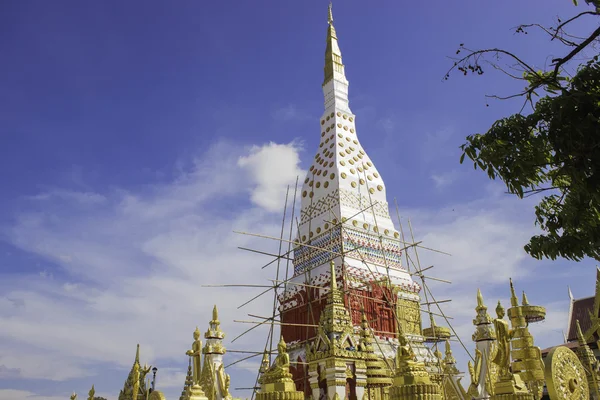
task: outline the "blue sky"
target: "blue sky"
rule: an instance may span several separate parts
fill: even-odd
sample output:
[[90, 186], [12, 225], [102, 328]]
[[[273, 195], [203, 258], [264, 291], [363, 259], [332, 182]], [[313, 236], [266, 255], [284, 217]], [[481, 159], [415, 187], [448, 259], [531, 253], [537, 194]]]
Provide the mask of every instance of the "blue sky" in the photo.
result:
[[[214, 302], [220, 304], [223, 326], [231, 339], [248, 326], [232, 323], [249, 312], [266, 314], [271, 298], [257, 301], [246, 311], [235, 308], [254, 291], [220, 291], [199, 287], [207, 283], [242, 282], [266, 283], [272, 271], [257, 272], [266, 258], [237, 250], [237, 245], [272, 250], [275, 244], [232, 233], [234, 229], [277, 235], [286, 187], [304, 174], [317, 147], [323, 102], [322, 88], [327, 1], [182, 2], [144, 2], [16, 1], [0, 4], [0, 179], [3, 183], [0, 209], [0, 397], [8, 399], [64, 399], [74, 389], [83, 397], [93, 382], [104, 397], [115, 399], [133, 360], [136, 342], [142, 344], [142, 361], [157, 363], [161, 388], [171, 398], [179, 395], [187, 362], [184, 355], [196, 325], [204, 331]], [[468, 341], [477, 287], [481, 287], [493, 310], [497, 298], [507, 298], [507, 276], [517, 277], [517, 288], [527, 290], [530, 301], [548, 305], [549, 320], [535, 331], [541, 347], [561, 341], [567, 310], [567, 283], [578, 298], [593, 293], [593, 262], [537, 262], [524, 255], [522, 247], [534, 232], [532, 211], [535, 199], [515, 201], [468, 164], [459, 166], [459, 148], [467, 134], [485, 131], [495, 119], [520, 110], [517, 102], [486, 101], [485, 94], [511, 94], [522, 86], [489, 69], [480, 77], [453, 76], [442, 82], [457, 46], [510, 48], [541, 69], [561, 47], [547, 44], [541, 35], [515, 36], [509, 29], [523, 22], [552, 23], [556, 15], [568, 16], [576, 12], [570, 1], [420, 2], [381, 1], [374, 5], [352, 0], [334, 3], [334, 17], [350, 87], [350, 106], [357, 117], [357, 135], [385, 179], [390, 203], [396, 196], [403, 218], [411, 218], [418, 241], [454, 254], [419, 253], [424, 263], [436, 265], [434, 276], [454, 280], [452, 287], [434, 286], [441, 295], [455, 298], [447, 308]], [[247, 362], [230, 369], [233, 387], [251, 387], [256, 363]], [[226, 346], [236, 349], [261, 348], [264, 332]], [[455, 350], [464, 370], [466, 357]]]

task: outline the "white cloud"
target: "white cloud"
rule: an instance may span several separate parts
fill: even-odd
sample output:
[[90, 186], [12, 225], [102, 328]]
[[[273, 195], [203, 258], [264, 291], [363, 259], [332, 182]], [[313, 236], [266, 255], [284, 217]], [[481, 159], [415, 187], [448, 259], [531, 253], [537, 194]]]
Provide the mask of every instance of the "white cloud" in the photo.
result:
[[[44, 270], [28, 275], [5, 276], [0, 282], [0, 373], [12, 379], [45, 379], [59, 381], [83, 378], [92, 383], [102, 363], [122, 368], [124, 378], [132, 363], [136, 342], [141, 344], [142, 362], [159, 363], [161, 387], [178, 396], [187, 364], [185, 351], [191, 344], [196, 325], [205, 330], [214, 303], [219, 305], [223, 328], [231, 339], [249, 326], [230, 323], [234, 319], [247, 319], [247, 312], [259, 314], [271, 307], [272, 297], [264, 296], [241, 310], [236, 308], [243, 300], [259, 293], [257, 289], [237, 289], [233, 295], [229, 289], [203, 288], [203, 284], [228, 283], [251, 283], [268, 284], [270, 269], [257, 271], [257, 267], [271, 258], [238, 250], [237, 246], [252, 247], [271, 252], [276, 252], [275, 243], [233, 233], [233, 229], [277, 235], [280, 228], [280, 217], [264, 211], [281, 204], [283, 198], [275, 199], [299, 172], [298, 146], [270, 144], [248, 150], [222, 143], [212, 147], [195, 162], [193, 168], [170, 183], [148, 187], [136, 192], [118, 191], [108, 194], [105, 204], [81, 213], [71, 213], [69, 207], [60, 207], [61, 198], [52, 198], [52, 213], [37, 208], [19, 215], [15, 224], [4, 228], [4, 233], [15, 246], [43, 257], [60, 268], [52, 274]], [[245, 348], [254, 346], [256, 337], [263, 337], [266, 328], [259, 328], [236, 342], [234, 347]], [[255, 201], [258, 207], [250, 207], [243, 199], [248, 191], [264, 193], [269, 198]], [[267, 183], [268, 168], [272, 168], [274, 185]], [[224, 208], [220, 201], [229, 202], [235, 206]], [[228, 362], [238, 358], [235, 354], [228, 354]], [[118, 393], [121, 379], [112, 390]]]
[[[230, 340], [251, 326], [231, 323], [235, 319], [248, 319], [247, 313], [263, 315], [271, 309], [273, 297], [265, 296], [238, 311], [237, 306], [261, 290], [202, 288], [204, 284], [231, 283], [269, 284], [274, 266], [261, 271], [260, 267], [271, 258], [235, 249], [244, 246], [275, 253], [277, 242], [232, 233], [233, 229], [278, 236], [281, 220], [273, 211], [281, 211], [286, 187], [304, 174], [299, 167], [299, 145], [271, 143], [245, 150], [228, 143], [220, 143], [212, 147], [171, 182], [134, 191], [117, 190], [103, 195], [107, 200], [76, 214], [58, 204], [66, 199], [55, 197], [51, 213], [40, 207], [19, 215], [14, 225], [6, 227], [3, 232], [15, 246], [42, 257], [58, 266], [51, 275], [44, 268], [29, 275], [4, 275], [0, 285], [0, 375], [8, 379], [39, 379], [86, 382], [78, 391], [85, 393], [101, 371], [99, 365], [109, 365], [122, 372], [122, 378], [106, 391], [117, 393], [132, 363], [136, 343], [140, 343], [142, 362], [159, 364], [159, 388], [170, 398], [178, 398], [187, 365], [185, 350], [189, 349], [196, 324], [204, 332], [214, 303], [219, 305], [222, 326]], [[403, 210], [402, 215], [411, 217], [417, 240], [423, 240], [423, 245], [452, 253], [452, 257], [420, 249], [421, 266], [436, 265], [427, 275], [454, 281], [450, 286], [429, 280], [437, 299], [453, 298], [445, 307], [470, 351], [476, 289], [481, 286], [493, 316], [496, 298], [507, 299], [508, 277], [514, 277], [520, 288], [526, 288], [532, 302], [543, 297], [533, 275], [538, 270], [521, 248], [533, 232], [530, 203], [509, 199], [494, 189], [488, 189], [481, 199], [436, 210], [422, 208]], [[561, 337], [557, 331], [565, 317], [565, 304], [558, 301], [548, 303], [548, 322], [536, 334], [536, 344], [545, 345]], [[257, 360], [249, 360], [229, 368], [233, 387], [251, 387]], [[227, 347], [232, 349], [261, 350], [267, 328], [259, 328]], [[31, 392], [6, 392], [6, 398], [35, 398]], [[465, 355], [456, 344], [453, 351], [465, 370]], [[238, 353], [228, 353], [226, 363], [242, 358]], [[244, 200], [250, 192], [252, 204]]]
[[0, 389], [0, 398], [3, 400], [63, 400], [69, 396], [58, 396], [38, 395], [32, 392], [23, 390], [5, 389]]
[[287, 105], [279, 108], [273, 112], [273, 117], [275, 120], [284, 122], [287, 121], [294, 121], [311, 119], [312, 117], [307, 113], [299, 109], [296, 105], [292, 104]]
[[301, 146], [295, 142], [284, 145], [271, 142], [267, 145], [260, 147], [255, 146], [250, 149], [250, 154], [239, 158], [238, 165], [247, 171], [249, 178], [253, 185], [251, 189], [251, 199], [253, 203], [269, 211], [276, 212], [281, 210], [285, 201], [286, 187], [295, 185], [296, 178], [303, 179], [305, 172], [299, 166], [300, 162], [299, 153]]
[[82, 192], [67, 190], [56, 189], [48, 191], [32, 196], [25, 197], [31, 200], [44, 201], [55, 199], [60, 199], [85, 205], [94, 205], [106, 201], [106, 197], [100, 194], [92, 192]]
[[441, 189], [446, 187], [454, 183], [458, 179], [459, 175], [457, 171], [453, 170], [453, 171], [444, 172], [436, 174], [432, 174], [431, 177], [437, 189]]
[[377, 122], [382, 128], [384, 132], [388, 135], [390, 135], [394, 133], [396, 125], [396, 124], [393, 118], [387, 117], [388, 118], [383, 118], [381, 119]]

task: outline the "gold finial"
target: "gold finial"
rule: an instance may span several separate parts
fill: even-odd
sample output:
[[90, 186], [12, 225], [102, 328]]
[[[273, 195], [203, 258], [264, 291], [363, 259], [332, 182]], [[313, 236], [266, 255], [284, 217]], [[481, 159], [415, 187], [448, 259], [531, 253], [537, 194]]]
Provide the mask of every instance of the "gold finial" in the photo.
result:
[[576, 322], [577, 334], [578, 341], [580, 346], [583, 346], [587, 344], [585, 340], [584, 336], [581, 329], [579, 320], [577, 318]]
[[484, 302], [482, 294], [480, 289], [478, 287], [477, 294], [477, 304], [478, 308], [484, 307]]
[[216, 303], [213, 308], [213, 314], [212, 312], [213, 320], [214, 321], [218, 321], [218, 311]]
[[511, 306], [516, 307], [518, 306], [518, 299], [517, 299], [514, 287], [512, 280], [512, 278], [509, 278], [511, 293]]
[[337, 283], [335, 269], [335, 264], [333, 260], [331, 260], [330, 263], [331, 283], [331, 291], [337, 290]]
[[139, 363], [139, 354], [140, 346], [141, 345], [137, 344], [136, 354], [134, 363]]
[[522, 305], [525, 306], [529, 305], [529, 304], [525, 291], [523, 291], [522, 294]]
[[324, 78], [323, 86], [324, 85], [334, 78], [334, 72], [340, 75], [340, 77], [345, 75], [341, 52], [338, 45], [336, 32], [333, 24], [332, 7], [330, 2], [328, 14], [328, 24], [325, 55]]

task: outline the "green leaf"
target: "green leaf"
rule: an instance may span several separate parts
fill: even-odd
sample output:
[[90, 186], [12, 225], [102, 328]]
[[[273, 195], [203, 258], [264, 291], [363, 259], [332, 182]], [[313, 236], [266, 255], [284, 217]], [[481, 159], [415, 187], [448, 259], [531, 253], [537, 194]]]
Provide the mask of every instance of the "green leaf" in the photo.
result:
[[480, 169], [491, 179], [499, 178], [506, 186], [509, 193], [519, 198], [538, 198], [533, 223], [542, 231], [540, 235], [532, 237], [525, 247], [526, 252], [534, 258], [581, 260], [585, 258], [600, 259], [600, 164], [600, 60], [593, 59], [581, 61], [576, 73], [570, 78], [544, 83], [549, 77], [547, 73], [528, 75], [538, 86], [546, 91], [537, 90], [542, 96], [534, 103], [532, 112], [527, 115], [515, 114], [496, 120], [484, 134], [477, 133], [467, 136], [460, 158], [461, 165], [467, 157], [471, 159], [475, 170]]

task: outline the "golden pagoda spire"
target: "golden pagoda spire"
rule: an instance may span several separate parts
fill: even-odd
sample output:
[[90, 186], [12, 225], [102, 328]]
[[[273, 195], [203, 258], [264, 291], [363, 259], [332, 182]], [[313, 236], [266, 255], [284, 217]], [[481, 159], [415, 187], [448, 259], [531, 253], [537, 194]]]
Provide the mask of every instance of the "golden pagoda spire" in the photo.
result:
[[212, 318], [213, 318], [214, 323], [219, 324], [218, 313], [217, 305], [215, 304], [213, 308]]
[[325, 56], [324, 79], [323, 86], [334, 78], [334, 73], [340, 73], [345, 81], [344, 66], [342, 62], [342, 57], [337, 40], [337, 35], [333, 24], [332, 5], [330, 2], [328, 9], [328, 20], [327, 43]]
[[450, 340], [448, 339], [446, 339], [445, 344], [445, 358], [444, 360], [446, 364], [454, 364], [456, 363], [456, 359], [453, 356], [450, 344]]
[[476, 332], [473, 336], [474, 341], [494, 339], [493, 330], [487, 329], [486, 328], [492, 321], [491, 317], [489, 316], [487, 306], [485, 305], [482, 293], [480, 289], [478, 289], [477, 294], [477, 306], [475, 310], [477, 314], [474, 320], [473, 318], [473, 323], [477, 328]]
[[514, 287], [512, 280], [512, 278], [509, 278], [511, 293], [511, 305], [512, 307], [516, 307], [519, 306]]
[[206, 342], [204, 350], [203, 350], [205, 354], [210, 353], [214, 353], [225, 354], [225, 349], [223, 346], [221, 341], [225, 338], [225, 334], [220, 328], [220, 322], [218, 318], [218, 310], [216, 305], [214, 305], [212, 315], [212, 320], [209, 321], [209, 326], [207, 330], [204, 335]]
[[136, 353], [134, 362], [123, 388], [118, 397], [119, 400], [128, 400], [135, 399], [135, 396], [146, 393], [146, 386], [144, 380], [146, 374], [150, 371], [150, 367], [145, 366], [142, 368], [139, 361], [140, 353], [140, 345], [137, 343], [136, 349]]
[[529, 305], [529, 304], [525, 291], [523, 291], [522, 294], [522, 305], [525, 306]]
[[191, 357], [188, 357], [188, 368], [186, 377], [184, 383], [183, 389], [180, 397], [179, 400], [185, 400], [190, 397], [189, 396], [190, 389], [192, 385], [193, 375], [192, 370]]
[[482, 308], [485, 307], [483, 298], [481, 290], [478, 287], [477, 294], [477, 306], [478, 308]]
[[579, 320], [577, 318], [576, 323], [576, 329], [579, 346], [575, 351], [582, 363], [586, 371], [586, 376], [591, 395], [590, 398], [600, 399], [600, 381], [596, 371], [598, 371], [599, 363], [586, 341], [582, 332]]

